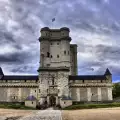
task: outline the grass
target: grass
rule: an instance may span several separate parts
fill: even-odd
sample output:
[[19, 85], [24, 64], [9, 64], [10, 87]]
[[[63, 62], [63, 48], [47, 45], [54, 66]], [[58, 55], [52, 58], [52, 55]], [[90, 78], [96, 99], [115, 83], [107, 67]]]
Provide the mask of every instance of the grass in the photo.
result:
[[15, 109], [28, 110], [36, 110], [36, 108], [33, 108], [29, 107], [19, 104], [7, 103], [9, 104], [0, 104], [0, 108], [11, 109]]
[[73, 110], [82, 109], [86, 109], [99, 108], [105, 108], [116, 107], [120, 107], [120, 103], [111, 103], [107, 104], [82, 104], [72, 105], [68, 107], [62, 109], [65, 110]]

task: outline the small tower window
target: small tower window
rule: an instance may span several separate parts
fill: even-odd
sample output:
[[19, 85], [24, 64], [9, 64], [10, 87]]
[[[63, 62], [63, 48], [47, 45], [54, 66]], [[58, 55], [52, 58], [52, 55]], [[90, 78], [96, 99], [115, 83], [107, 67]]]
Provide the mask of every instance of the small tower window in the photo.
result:
[[56, 44], [59, 45], [59, 43]]
[[101, 79], [101, 84], [103, 82]]
[[47, 53], [47, 57], [50, 57], [50, 53], [48, 51]]
[[39, 92], [40, 94], [40, 90], [39, 88]]
[[52, 43], [51, 44], [52, 46]]
[[52, 54], [51, 57], [52, 59]]
[[84, 84], [84, 79], [83, 82]]
[[57, 58], [59, 58], [59, 55], [57, 55]]
[[32, 103], [33, 105], [33, 102]]
[[66, 51], [64, 51], [65, 56], [66, 55]]
[[26, 83], [26, 80], [25, 81]]
[[35, 91], [36, 93], [36, 90]]

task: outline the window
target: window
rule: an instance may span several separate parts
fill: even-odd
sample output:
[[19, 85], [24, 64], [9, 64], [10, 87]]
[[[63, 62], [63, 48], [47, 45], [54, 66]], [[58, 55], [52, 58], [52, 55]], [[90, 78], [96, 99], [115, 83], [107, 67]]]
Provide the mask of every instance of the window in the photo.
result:
[[56, 44], [59, 45], [59, 43]]
[[103, 82], [101, 79], [101, 84]]
[[50, 57], [50, 53], [48, 51], [47, 53], [47, 57]]
[[59, 55], [57, 55], [57, 58], [59, 58]]
[[47, 32], [46, 35], [47, 37]]
[[52, 46], [52, 43], [51, 44]]
[[39, 88], [39, 92], [40, 94], [40, 90]]
[[33, 105], [33, 102], [32, 103]]
[[36, 93], [36, 90], [35, 91]]
[[26, 80], [25, 81], [26, 83]]
[[16, 98], [14, 95], [14, 100]]
[[66, 104], [66, 102], [63, 103]]
[[84, 79], [83, 82], [84, 84]]
[[66, 54], [66, 51], [64, 51], [64, 54]]
[[52, 54], [51, 57], [52, 59]]

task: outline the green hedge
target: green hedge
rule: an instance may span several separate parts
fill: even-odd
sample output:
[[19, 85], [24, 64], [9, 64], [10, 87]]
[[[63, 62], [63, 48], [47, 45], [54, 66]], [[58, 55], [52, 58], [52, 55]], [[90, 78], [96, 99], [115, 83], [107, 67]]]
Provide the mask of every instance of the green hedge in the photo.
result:
[[0, 104], [0, 108], [13, 109], [20, 109], [31, 110], [35, 110], [36, 108], [27, 107], [23, 105], [19, 104], [13, 104], [10, 103], [6, 104]]
[[110, 103], [108, 104], [82, 104], [72, 105], [63, 109], [64, 110], [71, 110], [82, 109], [86, 109], [99, 108], [103, 108], [116, 107], [120, 107], [120, 103]]

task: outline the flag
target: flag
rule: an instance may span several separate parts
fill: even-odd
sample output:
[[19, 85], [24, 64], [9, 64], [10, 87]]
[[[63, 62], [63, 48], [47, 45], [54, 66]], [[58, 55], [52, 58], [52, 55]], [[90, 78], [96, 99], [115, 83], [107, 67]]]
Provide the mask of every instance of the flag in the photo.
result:
[[53, 18], [52, 21], [53, 23], [55, 20], [55, 18]]

